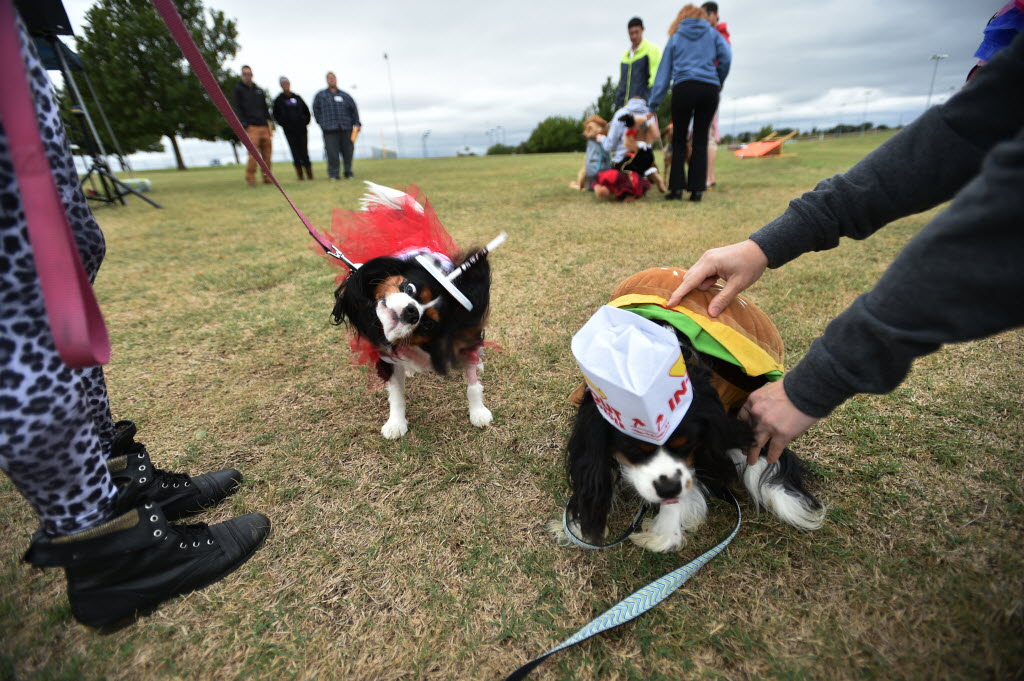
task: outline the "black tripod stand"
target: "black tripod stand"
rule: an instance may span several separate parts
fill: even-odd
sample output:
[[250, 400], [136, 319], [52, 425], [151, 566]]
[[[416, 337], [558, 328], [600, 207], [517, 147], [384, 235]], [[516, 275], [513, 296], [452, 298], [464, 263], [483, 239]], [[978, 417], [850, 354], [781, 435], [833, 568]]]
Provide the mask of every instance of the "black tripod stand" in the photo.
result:
[[129, 194], [134, 195], [156, 208], [163, 208], [161, 206], [138, 191], [117, 178], [111, 171], [106, 161], [106, 157], [97, 150], [94, 140], [82, 119], [86, 116], [84, 109], [78, 105], [72, 105], [71, 110], [79, 124], [82, 139], [86, 142], [91, 163], [86, 174], [82, 177], [80, 183], [85, 197], [89, 200], [109, 204], [116, 202], [126, 205], [123, 197]]
[[[57, 57], [62, 75], [69, 86], [73, 100], [71, 110], [79, 126], [81, 137], [86, 143], [92, 161], [88, 171], [81, 181], [83, 192], [88, 200], [111, 204], [117, 202], [126, 205], [123, 197], [129, 194], [137, 196], [155, 208], [163, 207], [146, 197], [114, 176], [106, 161], [106, 152], [84, 103], [63, 52], [63, 47], [56, 35], [51, 33], [47, 37]], [[97, 191], [94, 174], [98, 180], [101, 191]], [[91, 185], [89, 189], [85, 186], [87, 182]]]

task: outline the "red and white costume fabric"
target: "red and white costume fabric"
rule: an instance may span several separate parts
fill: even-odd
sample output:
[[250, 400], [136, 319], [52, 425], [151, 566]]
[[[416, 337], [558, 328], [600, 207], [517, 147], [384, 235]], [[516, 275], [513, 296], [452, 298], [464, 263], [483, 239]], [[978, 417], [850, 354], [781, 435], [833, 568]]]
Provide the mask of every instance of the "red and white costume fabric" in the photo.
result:
[[[450, 273], [461, 252], [454, 240], [444, 227], [426, 197], [416, 185], [409, 185], [405, 192], [367, 182], [370, 191], [360, 199], [362, 211], [349, 211], [338, 208], [333, 209], [331, 229], [323, 235], [351, 261], [358, 265], [383, 256], [406, 260], [424, 254], [432, 255], [442, 273]], [[421, 357], [406, 349], [390, 354], [382, 353], [380, 349], [357, 333], [351, 333], [350, 346], [355, 362], [374, 367], [380, 360], [392, 363], [398, 360], [421, 361]], [[313, 249], [342, 270], [335, 278], [335, 284], [339, 285], [348, 278], [350, 271], [344, 263], [323, 253], [315, 243]]]
[[[361, 199], [362, 211], [333, 210], [331, 228], [324, 236], [354, 263], [361, 264], [378, 257], [387, 256], [402, 259], [409, 259], [424, 253], [434, 256], [443, 272], [451, 272], [454, 261], [460, 256], [460, 250], [439, 219], [429, 202], [417, 186], [411, 185], [404, 191], [367, 183], [371, 191]], [[332, 257], [322, 254], [343, 271], [334, 280], [339, 286], [350, 274], [347, 266]]]
[[612, 168], [599, 172], [594, 184], [608, 188], [614, 197], [621, 200], [631, 197], [640, 198], [644, 196], [651, 186], [651, 182], [638, 173], [630, 171], [624, 171]]

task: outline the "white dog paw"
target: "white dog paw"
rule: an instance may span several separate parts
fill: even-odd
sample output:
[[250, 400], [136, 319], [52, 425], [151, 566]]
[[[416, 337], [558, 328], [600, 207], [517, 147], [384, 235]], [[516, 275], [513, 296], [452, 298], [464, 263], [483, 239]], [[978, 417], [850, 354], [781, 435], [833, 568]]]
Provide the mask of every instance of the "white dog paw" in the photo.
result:
[[469, 411], [470, 420], [473, 425], [479, 428], [485, 427], [491, 423], [493, 419], [492, 412], [487, 408], [483, 406], [471, 408]]
[[[561, 519], [550, 519], [545, 527], [559, 545], [564, 546], [568, 546], [572, 545], [565, 533]], [[578, 525], [575, 529], [577, 533], [579, 530]]]
[[682, 532], [665, 534], [646, 531], [631, 534], [629, 538], [633, 543], [645, 549], [656, 552], [673, 552], [678, 550], [684, 546], [686, 542], [686, 537]]
[[391, 418], [381, 427], [381, 434], [388, 439], [398, 439], [405, 435], [408, 431], [408, 421], [403, 418]]

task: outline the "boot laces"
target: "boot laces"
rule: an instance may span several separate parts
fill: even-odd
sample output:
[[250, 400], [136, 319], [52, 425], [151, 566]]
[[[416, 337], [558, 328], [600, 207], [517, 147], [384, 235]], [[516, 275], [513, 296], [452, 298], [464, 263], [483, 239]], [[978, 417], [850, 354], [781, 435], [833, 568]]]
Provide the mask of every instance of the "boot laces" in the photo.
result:
[[[159, 481], [161, 488], [171, 488], [178, 489], [187, 488], [191, 486], [189, 474], [168, 472], [153, 465], [151, 459], [149, 463], [152, 467], [154, 483]], [[128, 447], [128, 456], [135, 455], [141, 458], [148, 458], [148, 452], [143, 444], [133, 441]]]
[[153, 467], [154, 481], [159, 481], [161, 487], [168, 488], [186, 488], [190, 486], [190, 478], [189, 474], [169, 472]]
[[195, 523], [193, 524], [185, 524], [173, 526], [179, 539], [179, 547], [183, 549], [190, 547], [196, 548], [203, 545], [213, 545], [214, 543], [207, 523]]

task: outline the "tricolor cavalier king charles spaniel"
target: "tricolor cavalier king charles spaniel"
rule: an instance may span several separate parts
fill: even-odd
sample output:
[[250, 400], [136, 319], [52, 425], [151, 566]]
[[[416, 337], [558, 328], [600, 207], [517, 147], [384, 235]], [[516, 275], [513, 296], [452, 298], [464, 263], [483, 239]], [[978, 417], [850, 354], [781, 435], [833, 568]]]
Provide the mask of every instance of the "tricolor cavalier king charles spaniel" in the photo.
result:
[[626, 483], [647, 503], [660, 506], [657, 516], [642, 530], [629, 538], [641, 547], [658, 552], [676, 551], [686, 544], [687, 536], [703, 524], [708, 513], [707, 494], [718, 494], [723, 487], [742, 480], [755, 505], [766, 508], [781, 520], [806, 531], [820, 528], [826, 510], [806, 489], [802, 480], [803, 464], [791, 450], [785, 449], [777, 463], [769, 466], [763, 457], [753, 466], [747, 466], [744, 450], [754, 443], [752, 428], [735, 416], [726, 413], [715, 389], [711, 385], [707, 359], [693, 349], [686, 338], [681, 340], [694, 394], [690, 409], [665, 444], [658, 446], [623, 434], [606, 421], [588, 389], [579, 408], [568, 445], [565, 464], [572, 494], [568, 506], [569, 530], [594, 545], [604, 542], [606, 525], [618, 484]]
[[[388, 439], [398, 439], [407, 433], [405, 378], [423, 371], [432, 371], [443, 375], [452, 369], [463, 369], [466, 378], [470, 421], [474, 426], [484, 427], [492, 421], [492, 414], [483, 402], [483, 387], [479, 380], [482, 364], [480, 354], [488, 308], [491, 277], [487, 255], [483, 255], [457, 279], [458, 288], [472, 304], [472, 310], [465, 309], [415, 258], [377, 257], [361, 265], [337, 288], [332, 316], [335, 324], [348, 323], [357, 335], [363, 351], [370, 353], [377, 374], [387, 383], [390, 415], [380, 432]], [[441, 270], [441, 262], [432, 257], [437, 269]], [[473, 258], [478, 253], [472, 250], [465, 259]], [[458, 268], [463, 259], [453, 263]]]
[[[596, 402], [592, 386], [577, 391], [574, 400], [579, 406], [564, 463], [572, 494], [566, 509], [567, 526], [576, 536], [594, 545], [604, 542], [607, 519], [620, 485], [629, 485], [646, 503], [658, 506], [658, 515], [630, 538], [635, 543], [654, 552], [676, 551], [686, 543], [687, 536], [704, 522], [708, 513], [707, 494], [721, 495], [724, 488], [741, 480], [756, 506], [766, 508], [779, 519], [803, 530], [815, 530], [823, 523], [826, 508], [804, 487], [804, 465], [790, 449], [785, 449], [777, 463], [769, 465], [762, 454], [755, 465], [748, 465], [744, 452], [755, 444], [752, 427], [736, 415], [749, 393], [765, 384], [774, 368], [754, 377], [739, 365], [696, 349], [689, 336], [664, 320], [657, 322], [675, 335], [689, 377], [692, 403], [669, 437], [659, 445], [631, 437], [612, 425], [601, 412], [611, 405]], [[774, 366], [781, 370], [782, 340], [770, 319], [742, 296], [715, 320], [707, 318], [707, 302], [717, 291], [689, 293], [677, 308], [667, 309], [663, 305], [686, 271], [680, 268], [656, 268], [636, 274], [620, 283], [611, 297], [621, 305], [647, 305], [665, 320], [674, 314], [685, 315], [718, 340], [715, 329], [725, 326], [756, 344]], [[751, 371], [755, 368], [745, 353]]]

